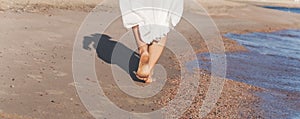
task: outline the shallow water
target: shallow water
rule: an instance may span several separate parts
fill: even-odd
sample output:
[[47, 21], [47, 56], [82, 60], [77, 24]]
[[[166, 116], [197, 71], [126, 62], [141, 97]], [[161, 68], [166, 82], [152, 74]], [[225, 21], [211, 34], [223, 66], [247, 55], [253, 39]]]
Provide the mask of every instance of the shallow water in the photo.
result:
[[260, 93], [256, 94], [261, 97], [262, 101], [261, 107], [266, 111], [266, 118], [300, 118], [300, 58], [300, 30], [284, 30], [270, 33], [261, 33], [237, 34], [227, 34], [224, 36], [235, 40], [246, 47], [250, 52], [244, 53], [228, 53], [227, 57], [228, 65], [228, 72], [227, 77], [231, 79], [243, 82], [260, 87], [267, 89], [267, 91]]
[[296, 13], [300, 13], [300, 8], [289, 8], [285, 7], [271, 6], [263, 6], [263, 8], [273, 9], [283, 11]]
[[[256, 93], [261, 99], [261, 107], [266, 113], [265, 118], [288, 118], [295, 119], [300, 118], [300, 30], [284, 30], [270, 33], [257, 33], [259, 32], [244, 34], [225, 34], [225, 37], [227, 37], [237, 41], [242, 45], [244, 45], [250, 52], [244, 52], [226, 53], [227, 57], [227, 78], [267, 89], [266, 91], [260, 93]], [[209, 59], [207, 60], [200, 60], [199, 67], [203, 69], [210, 70], [210, 54], [198, 54], [198, 59]], [[188, 63], [188, 68], [197, 68], [197, 66], [193, 65], [196, 61], [193, 61]]]
[[[267, 90], [265, 91], [255, 94], [261, 98], [260, 108], [265, 111], [265, 118], [275, 119], [300, 119], [300, 30], [293, 29], [289, 30], [285, 30], [269, 33], [261, 33], [257, 32], [245, 34], [225, 34], [225, 37], [231, 38], [247, 48], [250, 52], [244, 52], [226, 53], [227, 57], [227, 78], [263, 88]], [[200, 60], [199, 67], [193, 65], [196, 61], [189, 62], [188, 69], [199, 68], [210, 70], [210, 54], [206, 54], [198, 54], [198, 59], [207, 59], [205, 60]], [[300, 13], [300, 8], [289, 8], [269, 6], [264, 6], [264, 8], [274, 9], [289, 12]]]

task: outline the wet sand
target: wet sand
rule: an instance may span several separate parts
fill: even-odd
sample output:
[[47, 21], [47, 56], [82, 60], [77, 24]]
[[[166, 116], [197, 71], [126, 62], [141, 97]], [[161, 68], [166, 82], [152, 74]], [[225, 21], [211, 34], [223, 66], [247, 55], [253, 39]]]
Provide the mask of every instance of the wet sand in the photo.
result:
[[[0, 72], [0, 117], [6, 119], [32, 119], [36, 118], [47, 119], [57, 118], [64, 119], [88, 119], [93, 118], [85, 108], [76, 93], [73, 81], [72, 72], [72, 50], [75, 37], [80, 25], [83, 21], [88, 12], [93, 6], [80, 8], [76, 7], [55, 7], [45, 4], [39, 7], [41, 5], [27, 5], [27, 10], [19, 7], [13, 7], [8, 9], [2, 8], [0, 11]], [[296, 28], [300, 28], [300, 15], [273, 10], [265, 9], [242, 3], [235, 3], [224, 1], [202, 1], [203, 6], [207, 9], [216, 23], [222, 34], [229, 33], [241, 33], [257, 31], [269, 32], [280, 29]], [[206, 118], [263, 118], [263, 111], [258, 109], [259, 98], [252, 94], [253, 93], [264, 89], [226, 79], [224, 88], [221, 97], [218, 101], [217, 105]], [[168, 78], [175, 80], [169, 80], [165, 89], [160, 96], [148, 100], [132, 101], [132, 99], [116, 90], [117, 85], [112, 85], [112, 87], [106, 91], [120, 108], [127, 110], [137, 109], [144, 113], [164, 106], [174, 95], [179, 82], [175, 79], [178, 78], [179, 72], [176, 67], [176, 59], [170, 51], [166, 50], [159, 63], [170, 66], [168, 72], [172, 72]], [[198, 96], [194, 99], [193, 104], [185, 113], [182, 118], [198, 118], [198, 111], [201, 106], [208, 85], [210, 73], [202, 71], [202, 80], [198, 92]], [[183, 34], [193, 44], [193, 48], [199, 53], [204, 53], [208, 51], [204, 42], [198, 41], [202, 37], [190, 28], [185, 21], [181, 21], [176, 30]], [[102, 79], [112, 79], [112, 75], [100, 75], [103, 74], [110, 74], [110, 71], [101, 69], [109, 68], [110, 64], [105, 62], [100, 58], [96, 57], [96, 69], [104, 72], [96, 74]], [[225, 47], [227, 52], [246, 51], [246, 49], [232, 40], [224, 38]], [[115, 34], [125, 29], [120, 25], [112, 28], [114, 30], [108, 30], [106, 34]], [[103, 12], [114, 12], [115, 5], [113, 4], [103, 8]], [[104, 83], [111, 84], [113, 80], [104, 80]], [[140, 103], [146, 103], [151, 106], [139, 106]], [[171, 59], [172, 62], [165, 62]]]

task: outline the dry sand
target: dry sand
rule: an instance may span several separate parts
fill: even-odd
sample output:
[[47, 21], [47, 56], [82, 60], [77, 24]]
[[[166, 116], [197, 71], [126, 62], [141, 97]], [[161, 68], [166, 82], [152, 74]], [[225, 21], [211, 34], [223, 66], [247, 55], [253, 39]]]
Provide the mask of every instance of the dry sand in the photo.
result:
[[[78, 29], [85, 17], [97, 1], [91, 1], [87, 6], [82, 4], [82, 0], [71, 4], [59, 4], [53, 1], [49, 3], [38, 1], [32, 1], [32, 4], [15, 0], [16, 1], [1, 0], [0, 21], [0, 89], [0, 118], [7, 119], [31, 119], [35, 118], [42, 119], [88, 119], [93, 118], [84, 107], [77, 96], [73, 81], [71, 65], [72, 51], [74, 40]], [[300, 15], [273, 10], [260, 8], [247, 3], [233, 2], [218, 0], [199, 0], [208, 11], [219, 28], [221, 33], [226, 33], [230, 32], [239, 33], [258, 31], [268, 32], [280, 29], [295, 28], [300, 28]], [[253, 95], [253, 92], [263, 90], [256, 87], [226, 79], [225, 85], [221, 97], [218, 101], [217, 105], [206, 118], [263, 118], [263, 111], [256, 108], [258, 106], [259, 98]], [[179, 71], [173, 67], [169, 67], [170, 72], [173, 72], [170, 78], [175, 79], [175, 82], [169, 81], [167, 88], [160, 94], [164, 97], [156, 97], [155, 100], [142, 100], [153, 105], [149, 107], [139, 107], [137, 103], [125, 103], [130, 102], [129, 97], [115, 90], [118, 86], [112, 85], [111, 89], [106, 91], [113, 97], [117, 97], [124, 100], [114, 100], [117, 105], [126, 110], [137, 109], [144, 112], [150, 111], [165, 105], [167, 101], [171, 99], [178, 84], [177, 80]], [[198, 94], [189, 110], [184, 114], [182, 118], [199, 118], [197, 111], [201, 106], [209, 81], [209, 73], [201, 70], [204, 81], [200, 86], [203, 87], [198, 90]], [[202, 39], [200, 35], [190, 27], [183, 20], [175, 29], [188, 38], [193, 43], [193, 47], [198, 53], [207, 52], [204, 42], [197, 40]], [[224, 38], [226, 52], [245, 51], [244, 47], [239, 45], [234, 41]], [[160, 61], [163, 64], [171, 64], [168, 62], [163, 62], [175, 58], [170, 51], [166, 51]], [[98, 58], [95, 69], [99, 70], [109, 68], [110, 65]], [[103, 7], [103, 12], [111, 11], [116, 12], [112, 9], [118, 9], [115, 3], [109, 3], [108, 7]], [[115, 26], [112, 31], [107, 31], [108, 34], [113, 34], [119, 30], [126, 30], [122, 27], [120, 19], [118, 22], [119, 26]], [[112, 76], [108, 75], [104, 77], [111, 80]], [[108, 79], [105, 83], [114, 83]], [[197, 10], [197, 8], [188, 8], [191, 10]], [[104, 78], [100, 73], [98, 77]], [[110, 74], [107, 70], [105, 73]], [[12, 4], [9, 2], [17, 2]]]

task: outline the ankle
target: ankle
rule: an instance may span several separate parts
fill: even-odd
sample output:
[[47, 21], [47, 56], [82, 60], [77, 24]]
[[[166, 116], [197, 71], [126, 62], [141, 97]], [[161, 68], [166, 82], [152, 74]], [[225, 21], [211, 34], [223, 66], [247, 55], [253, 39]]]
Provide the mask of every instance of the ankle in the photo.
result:
[[148, 51], [144, 49], [140, 49], [139, 51], [140, 55], [146, 53], [148, 53]]

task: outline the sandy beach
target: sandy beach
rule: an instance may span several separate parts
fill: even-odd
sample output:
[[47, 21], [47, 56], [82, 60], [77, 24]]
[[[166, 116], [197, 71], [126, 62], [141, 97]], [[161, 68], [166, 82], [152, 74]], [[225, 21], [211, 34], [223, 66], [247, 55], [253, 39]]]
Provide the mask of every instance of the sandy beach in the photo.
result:
[[[72, 71], [72, 55], [74, 40], [81, 24], [87, 15], [101, 0], [91, 0], [87, 2], [86, 0], [67, 1], [33, 0], [29, 1], [9, 0], [0, 0], [0, 91], [0, 119], [93, 119], [93, 117], [87, 110], [81, 102], [76, 91]], [[216, 24], [221, 34], [231, 33], [268, 32], [284, 29], [300, 28], [300, 14], [289, 13], [285, 12], [262, 8], [258, 5], [268, 5], [300, 7], [300, 2], [296, 2], [289, 0], [282, 2], [275, 0], [265, 2], [250, 0], [245, 1], [231, 0], [226, 1], [222, 0], [197, 0], [208, 12]], [[118, 90], [117, 86], [113, 81], [113, 76], [104, 74], [110, 74], [110, 64], [95, 56], [96, 62], [96, 70], [103, 73], [97, 75], [106, 89], [105, 91], [120, 108], [129, 111], [148, 112], [165, 106], [167, 102], [173, 99], [179, 84], [176, 79], [180, 74], [176, 62], [176, 57], [167, 49], [161, 58], [159, 62], [166, 65], [171, 73], [168, 79], [175, 79], [166, 81], [167, 86], [161, 93], [153, 98], [147, 99], [140, 99], [134, 100]], [[252, 93], [263, 91], [264, 89], [243, 83], [234, 81], [226, 78], [224, 87], [220, 98], [217, 103], [215, 108], [208, 114], [207, 119], [246, 118], [266, 118], [263, 111], [258, 108], [260, 99]], [[199, 119], [198, 112], [206, 93], [210, 79], [210, 73], [201, 69], [201, 78], [206, 80], [201, 80], [200, 87], [197, 92], [197, 96], [190, 107], [181, 118], [184, 119]], [[193, 47], [197, 53], [204, 53], [208, 52], [206, 45], [201, 36], [194, 30], [183, 20], [176, 26], [176, 30], [184, 35], [191, 42]], [[248, 51], [247, 49], [236, 42], [223, 36], [226, 52]], [[103, 4], [102, 12], [108, 12], [119, 13], [118, 2], [109, 1]], [[121, 20], [117, 20], [117, 25], [112, 26], [112, 28], [107, 30], [106, 34], [117, 34], [113, 38], [118, 38], [121, 32], [126, 31], [121, 24]], [[186, 8], [186, 12], [195, 12], [197, 15], [197, 8]], [[142, 103], [149, 104], [146, 106], [140, 106]], [[194, 5], [186, 4], [191, 7]]]

